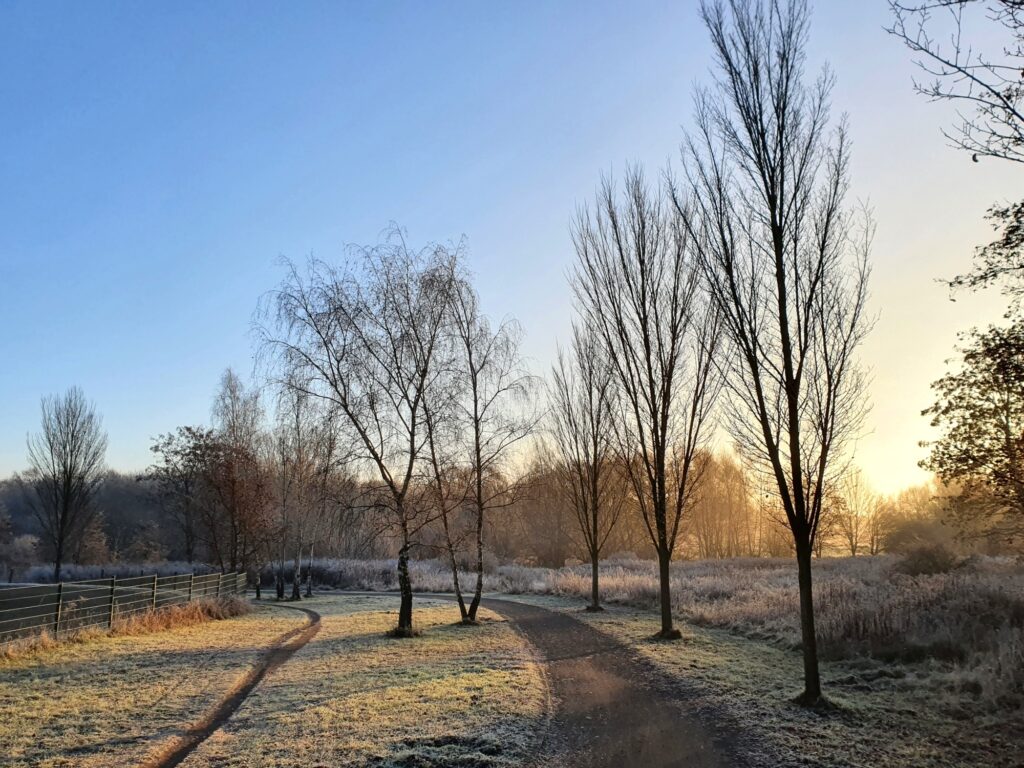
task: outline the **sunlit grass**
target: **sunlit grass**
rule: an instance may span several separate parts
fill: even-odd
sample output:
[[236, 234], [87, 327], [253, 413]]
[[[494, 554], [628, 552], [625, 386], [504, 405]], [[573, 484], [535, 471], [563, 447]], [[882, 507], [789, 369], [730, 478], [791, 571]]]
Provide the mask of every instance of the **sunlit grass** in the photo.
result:
[[480, 626], [466, 627], [453, 624], [459, 616], [454, 604], [416, 599], [415, 619], [419, 636], [408, 640], [385, 637], [395, 620], [395, 598], [330, 596], [302, 603], [322, 613], [322, 628], [316, 638], [256, 689], [224, 728], [207, 741], [184, 764], [188, 766], [223, 765], [241, 766], [344, 765], [518, 765], [528, 756], [548, 713], [544, 675], [530, 647], [503, 619], [484, 609]]
[[218, 700], [251, 665], [274, 638], [303, 621], [302, 615], [267, 608], [238, 617], [143, 634], [91, 637], [0, 662], [0, 764], [13, 768], [33, 766], [116, 766], [137, 764], [155, 744], [167, 740]]

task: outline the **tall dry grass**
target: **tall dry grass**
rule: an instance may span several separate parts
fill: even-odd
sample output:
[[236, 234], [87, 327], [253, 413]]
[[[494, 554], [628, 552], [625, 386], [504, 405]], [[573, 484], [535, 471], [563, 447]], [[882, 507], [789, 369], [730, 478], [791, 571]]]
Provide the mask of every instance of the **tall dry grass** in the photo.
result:
[[253, 609], [247, 600], [237, 597], [227, 597], [196, 600], [185, 604], [169, 606], [115, 620], [109, 629], [90, 627], [62, 633], [58, 639], [46, 632], [0, 645], [0, 662], [36, 656], [68, 643], [82, 643], [102, 637], [140, 635], [182, 628], [206, 622], [225, 619], [248, 613]]

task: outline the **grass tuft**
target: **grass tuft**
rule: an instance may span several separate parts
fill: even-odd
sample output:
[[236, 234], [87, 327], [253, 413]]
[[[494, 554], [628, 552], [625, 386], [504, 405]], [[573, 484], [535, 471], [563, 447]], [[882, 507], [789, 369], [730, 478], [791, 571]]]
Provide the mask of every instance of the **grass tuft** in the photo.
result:
[[202, 599], [179, 605], [170, 606], [153, 611], [128, 617], [122, 620], [115, 619], [114, 625], [110, 633], [115, 636], [122, 635], [137, 635], [170, 630], [190, 626], [212, 620], [221, 620], [249, 613], [253, 609], [247, 600], [235, 596], [226, 598]]

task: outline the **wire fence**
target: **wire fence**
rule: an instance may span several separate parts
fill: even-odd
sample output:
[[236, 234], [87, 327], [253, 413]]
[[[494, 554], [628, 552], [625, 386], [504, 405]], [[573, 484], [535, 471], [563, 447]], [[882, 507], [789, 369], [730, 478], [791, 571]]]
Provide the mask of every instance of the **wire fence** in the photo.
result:
[[245, 594], [246, 575], [240, 572], [225, 574], [184, 574], [172, 576], [146, 575], [133, 577], [97, 579], [51, 584], [11, 585], [0, 586], [0, 644], [46, 632], [55, 638], [90, 627], [111, 628], [119, 621], [148, 612], [201, 599]]

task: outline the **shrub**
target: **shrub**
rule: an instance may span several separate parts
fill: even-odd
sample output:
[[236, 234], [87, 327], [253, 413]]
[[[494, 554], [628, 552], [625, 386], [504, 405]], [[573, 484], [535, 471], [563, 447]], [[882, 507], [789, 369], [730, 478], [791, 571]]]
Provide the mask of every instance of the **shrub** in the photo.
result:
[[958, 566], [959, 559], [953, 551], [943, 544], [931, 544], [916, 547], [907, 552], [895, 566], [901, 572], [911, 576], [917, 576], [949, 573]]
[[[459, 570], [462, 571], [475, 573], [476, 565], [476, 552], [459, 552], [456, 559]], [[485, 574], [493, 575], [498, 573], [499, 563], [497, 556], [488, 549], [484, 549], [483, 554], [483, 570]]]

